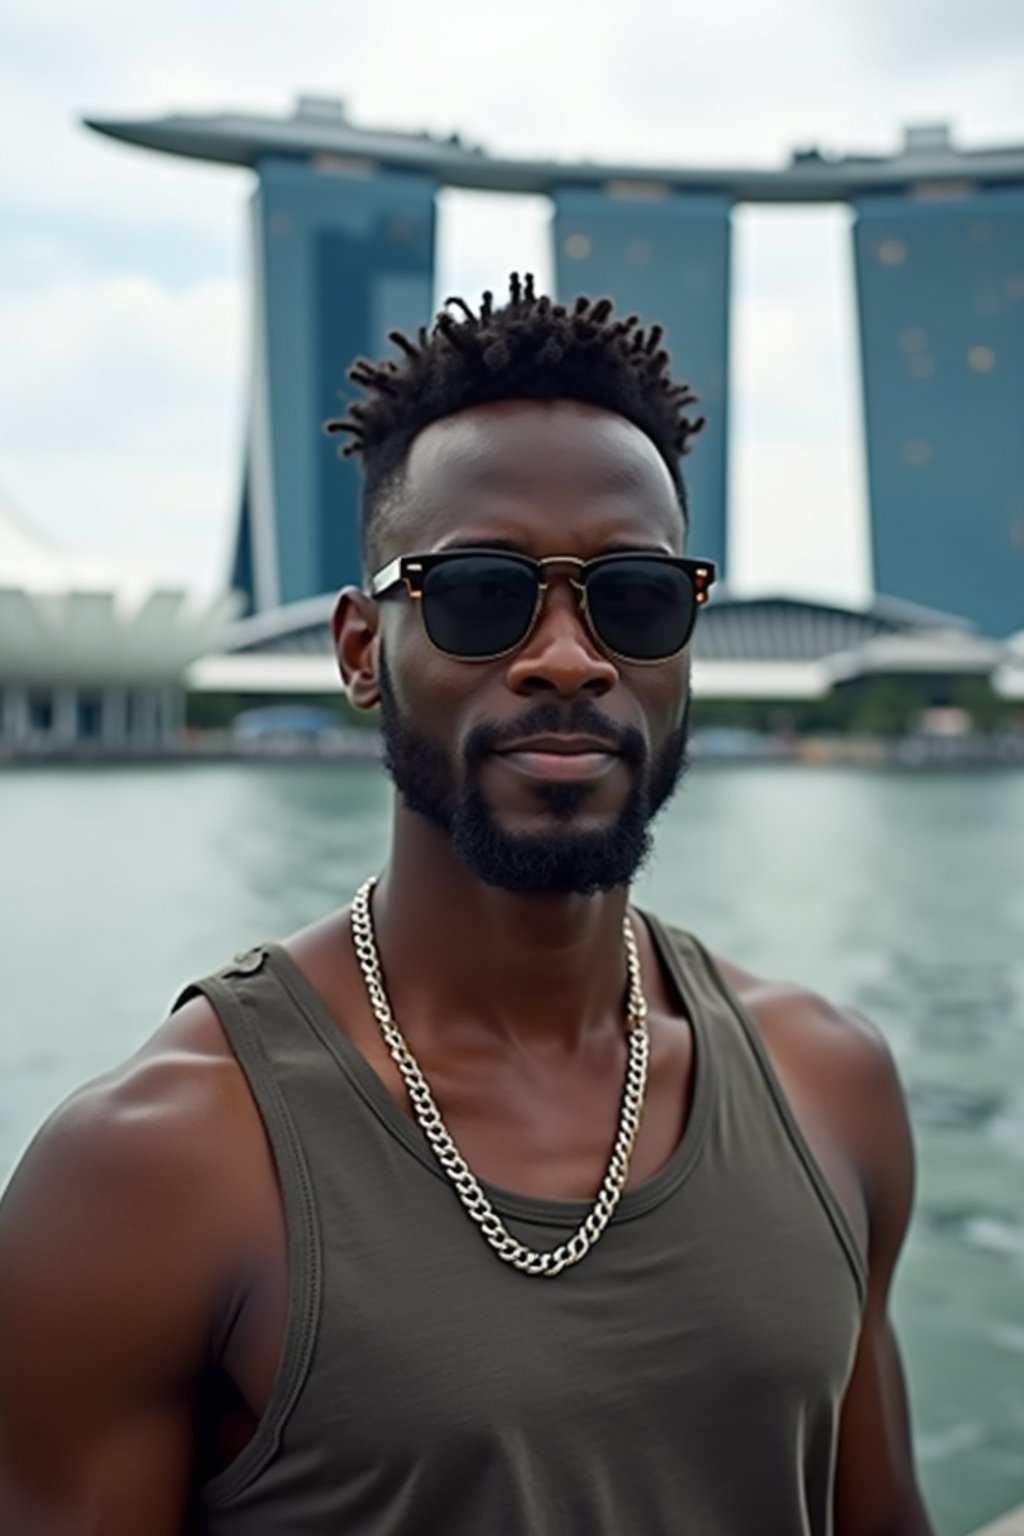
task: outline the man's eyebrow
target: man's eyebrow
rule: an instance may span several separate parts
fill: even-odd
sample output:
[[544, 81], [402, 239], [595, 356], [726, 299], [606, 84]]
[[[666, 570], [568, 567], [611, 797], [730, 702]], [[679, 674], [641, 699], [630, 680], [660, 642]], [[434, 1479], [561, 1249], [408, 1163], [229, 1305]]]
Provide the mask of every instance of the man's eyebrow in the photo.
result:
[[436, 549], [437, 554], [453, 551], [480, 549], [506, 551], [525, 555], [529, 558], [529, 553], [523, 545], [514, 540], [487, 536], [478, 538], [461, 538], [443, 543]]
[[[513, 539], [488, 537], [482, 538], [462, 538], [446, 542], [436, 548], [436, 553], [442, 553], [481, 549], [515, 553], [530, 559], [537, 558], [524, 545]], [[649, 544], [620, 542], [601, 547], [600, 554], [671, 554], [672, 552], [657, 544]]]

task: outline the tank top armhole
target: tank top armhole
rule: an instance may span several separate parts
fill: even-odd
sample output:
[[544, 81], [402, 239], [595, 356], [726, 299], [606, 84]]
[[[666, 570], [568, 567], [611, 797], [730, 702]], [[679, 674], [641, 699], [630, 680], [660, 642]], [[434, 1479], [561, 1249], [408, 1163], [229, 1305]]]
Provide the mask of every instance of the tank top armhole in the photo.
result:
[[866, 1257], [835, 1194], [799, 1125], [756, 1025], [739, 998], [725, 981], [711, 955], [694, 935], [675, 929], [668, 932], [671, 947], [677, 952], [681, 941], [691, 948], [705, 970], [710, 982], [727, 1003], [739, 1025], [761, 1074], [788, 1138], [816, 1193], [850, 1267], [861, 1307], [865, 1301], [868, 1283], [868, 1266]]
[[266, 1055], [246, 1003], [245, 989], [251, 977], [230, 972], [232, 983], [219, 974], [191, 985], [176, 999], [174, 1007], [202, 995], [214, 1009], [248, 1083], [269, 1140], [280, 1189], [286, 1225], [288, 1260], [288, 1295], [285, 1337], [268, 1401], [251, 1439], [226, 1467], [198, 1487], [197, 1494], [204, 1507], [222, 1507], [237, 1497], [265, 1468], [278, 1451], [283, 1431], [305, 1384], [312, 1357], [321, 1305], [322, 1267], [320, 1232], [311, 1180], [299, 1135]]

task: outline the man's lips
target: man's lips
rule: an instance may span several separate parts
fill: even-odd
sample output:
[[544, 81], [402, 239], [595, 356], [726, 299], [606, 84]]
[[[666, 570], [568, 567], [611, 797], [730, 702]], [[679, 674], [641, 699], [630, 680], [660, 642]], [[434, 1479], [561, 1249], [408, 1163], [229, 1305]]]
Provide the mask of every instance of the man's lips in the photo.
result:
[[527, 777], [566, 782], [578, 782], [597, 779], [612, 771], [619, 759], [618, 750], [605, 739], [576, 735], [550, 735], [527, 738], [502, 746], [495, 754], [512, 770]]
[[616, 747], [606, 739], [578, 734], [561, 733], [521, 738], [495, 749], [499, 755], [519, 753], [524, 751], [550, 753], [557, 755], [568, 755], [594, 753], [618, 755]]

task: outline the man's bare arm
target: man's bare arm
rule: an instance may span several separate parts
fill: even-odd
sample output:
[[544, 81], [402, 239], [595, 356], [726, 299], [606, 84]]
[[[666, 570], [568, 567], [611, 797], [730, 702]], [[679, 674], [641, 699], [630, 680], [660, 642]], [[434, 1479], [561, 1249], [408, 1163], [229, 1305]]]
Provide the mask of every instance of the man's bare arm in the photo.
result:
[[39, 1133], [0, 1204], [0, 1532], [16, 1536], [180, 1536], [193, 1453], [194, 1388], [203, 1360], [210, 1322], [211, 1257], [217, 1249], [208, 1158], [210, 1116], [219, 1095], [215, 1076], [182, 1057], [143, 1058], [74, 1096]]
[[869, 1280], [856, 1356], [841, 1413], [834, 1501], [835, 1536], [934, 1536], [916, 1480], [903, 1371], [888, 1312], [891, 1283], [909, 1223], [914, 1193], [914, 1154], [904, 1096], [890, 1052], [875, 1027], [858, 1013], [839, 1009], [804, 987], [764, 980], [716, 956], [718, 966], [743, 1001], [759, 1027], [788, 1098], [858, 1240], [867, 1244]]
[[890, 1053], [865, 1021], [852, 1018], [850, 1045], [850, 1082], [856, 1113], [853, 1129], [868, 1202], [870, 1228], [869, 1283], [858, 1349], [841, 1416], [835, 1499], [836, 1536], [933, 1536], [917, 1484], [904, 1379], [899, 1350], [889, 1317], [890, 1286], [909, 1223], [914, 1193], [914, 1153], [904, 1098]]

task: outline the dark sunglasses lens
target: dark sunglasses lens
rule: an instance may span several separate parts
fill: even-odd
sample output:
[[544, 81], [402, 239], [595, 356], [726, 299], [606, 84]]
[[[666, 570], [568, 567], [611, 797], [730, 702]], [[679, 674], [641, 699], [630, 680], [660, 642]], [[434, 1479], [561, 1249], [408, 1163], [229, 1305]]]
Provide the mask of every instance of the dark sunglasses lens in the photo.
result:
[[466, 556], [453, 557], [432, 567], [425, 575], [421, 599], [423, 620], [430, 639], [440, 650], [465, 659], [479, 659], [509, 651], [521, 642], [531, 623], [538, 592], [537, 580], [529, 567], [511, 559], [495, 556]]
[[631, 558], [603, 563], [588, 574], [586, 586], [590, 618], [601, 643], [622, 657], [640, 661], [653, 661], [667, 658], [683, 648], [692, 629], [696, 606], [694, 587], [684, 570], [662, 561]]

